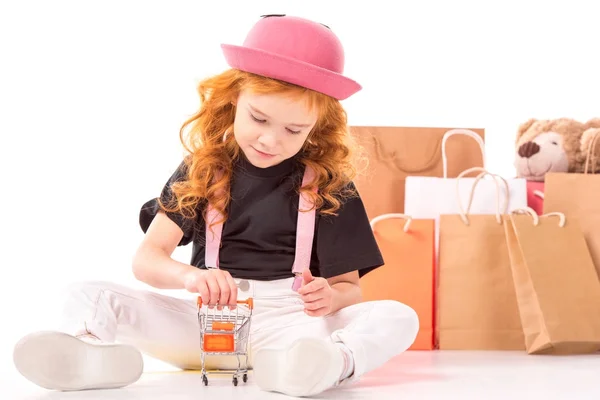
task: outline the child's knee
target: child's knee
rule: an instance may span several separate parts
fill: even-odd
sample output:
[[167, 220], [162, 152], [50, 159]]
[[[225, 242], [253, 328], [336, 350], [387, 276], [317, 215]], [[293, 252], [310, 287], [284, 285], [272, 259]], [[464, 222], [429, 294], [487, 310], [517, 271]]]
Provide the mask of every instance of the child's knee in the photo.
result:
[[415, 339], [419, 330], [420, 325], [418, 316], [414, 309], [407, 305], [397, 301], [391, 300], [378, 301], [377, 309], [378, 317], [389, 321], [390, 326], [389, 327], [392, 332], [404, 341], [412, 343]]

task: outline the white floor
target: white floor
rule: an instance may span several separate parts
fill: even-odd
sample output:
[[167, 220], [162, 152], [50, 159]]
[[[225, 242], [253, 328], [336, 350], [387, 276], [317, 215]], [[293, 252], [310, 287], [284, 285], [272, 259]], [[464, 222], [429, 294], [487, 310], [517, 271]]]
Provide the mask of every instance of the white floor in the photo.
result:
[[[515, 352], [439, 352], [409, 352], [391, 361], [380, 369], [365, 376], [362, 381], [354, 386], [327, 392], [316, 398], [331, 399], [378, 399], [409, 400], [424, 397], [428, 399], [462, 399], [509, 400], [521, 395], [523, 399], [560, 400], [600, 399], [600, 355], [586, 356], [531, 356]], [[167, 399], [172, 400], [227, 399], [287, 399], [292, 397], [271, 393], [261, 392], [253, 383], [251, 374], [248, 383], [234, 387], [228, 377], [211, 376], [208, 388], [202, 385], [199, 374], [194, 372], [156, 372], [152, 369], [162, 369], [151, 361], [147, 366], [148, 371], [139, 382], [127, 388], [116, 390], [61, 393], [43, 390], [31, 385], [15, 372], [3, 375], [0, 390], [0, 398], [15, 400], [97, 400], [103, 399], [120, 400], [144, 400]]]

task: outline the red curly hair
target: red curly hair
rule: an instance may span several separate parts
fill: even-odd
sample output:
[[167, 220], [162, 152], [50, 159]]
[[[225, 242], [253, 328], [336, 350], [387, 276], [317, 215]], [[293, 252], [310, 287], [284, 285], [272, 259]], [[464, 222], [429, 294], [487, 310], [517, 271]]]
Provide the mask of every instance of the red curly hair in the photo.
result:
[[[170, 206], [158, 201], [163, 211], [178, 212], [186, 217], [194, 219], [200, 202], [210, 203], [226, 218], [230, 195], [229, 188], [233, 165], [242, 154], [232, 133], [236, 109], [234, 104], [242, 90], [249, 90], [257, 94], [280, 94], [306, 99], [308, 107], [317, 111], [318, 119], [299, 154], [299, 161], [306, 166], [312, 167], [315, 172], [315, 180], [299, 190], [308, 194], [321, 214], [335, 215], [345, 197], [355, 195], [349, 184], [357, 173], [355, 159], [358, 153], [358, 145], [350, 134], [347, 124], [347, 115], [339, 101], [329, 96], [299, 86], [234, 69], [230, 69], [220, 74], [201, 81], [197, 88], [201, 102], [200, 110], [185, 122], [180, 131], [180, 139], [189, 156], [185, 157], [186, 179], [172, 183], [171, 190], [174, 196]], [[316, 184], [319, 193], [313, 192]]]

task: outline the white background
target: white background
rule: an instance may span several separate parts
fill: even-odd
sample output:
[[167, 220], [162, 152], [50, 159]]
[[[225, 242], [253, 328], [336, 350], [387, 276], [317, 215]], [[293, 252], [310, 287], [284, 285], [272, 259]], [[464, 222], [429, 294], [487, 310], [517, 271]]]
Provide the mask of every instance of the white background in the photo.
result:
[[[565, 116], [583, 120], [600, 115], [600, 63], [598, 52], [599, 23], [591, 1], [522, 1], [511, 6], [499, 1], [361, 1], [350, 7], [348, 1], [82, 1], [14, 1], [3, 1], [0, 6], [0, 144], [1, 180], [0, 315], [0, 373], [12, 369], [11, 353], [13, 344], [28, 331], [52, 328], [60, 310], [58, 291], [71, 280], [104, 279], [135, 285], [130, 270], [131, 257], [143, 235], [138, 224], [139, 206], [158, 194], [182, 156], [178, 135], [179, 126], [198, 106], [195, 85], [199, 79], [226, 68], [218, 45], [223, 42], [241, 44], [247, 31], [261, 14], [284, 13], [307, 17], [329, 25], [342, 39], [347, 53], [346, 73], [364, 86], [364, 90], [345, 103], [352, 124], [377, 125], [480, 127], [486, 128], [488, 165], [492, 171], [512, 177], [513, 142], [517, 126], [530, 117], [553, 118]], [[190, 249], [182, 248], [174, 256], [187, 262]]]

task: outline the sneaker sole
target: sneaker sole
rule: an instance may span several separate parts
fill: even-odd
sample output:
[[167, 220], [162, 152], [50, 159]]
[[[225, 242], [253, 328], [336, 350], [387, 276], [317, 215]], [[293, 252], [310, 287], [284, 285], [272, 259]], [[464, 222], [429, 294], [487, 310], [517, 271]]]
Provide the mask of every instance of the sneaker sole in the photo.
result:
[[94, 389], [106, 389], [123, 387], [135, 382], [139, 379], [143, 371], [143, 359], [141, 354], [135, 347], [119, 344], [91, 344], [64, 333], [58, 332], [38, 332], [26, 336], [17, 343], [14, 350], [13, 357], [16, 368], [24, 377], [41, 387], [52, 390], [67, 391]]
[[342, 366], [333, 365], [340, 362], [335, 359], [330, 346], [322, 340], [316, 339], [300, 339], [286, 349], [262, 349], [254, 356], [253, 367], [254, 379], [261, 390], [278, 392], [293, 396], [309, 396], [320, 393], [329, 388], [339, 379], [338, 372]]

